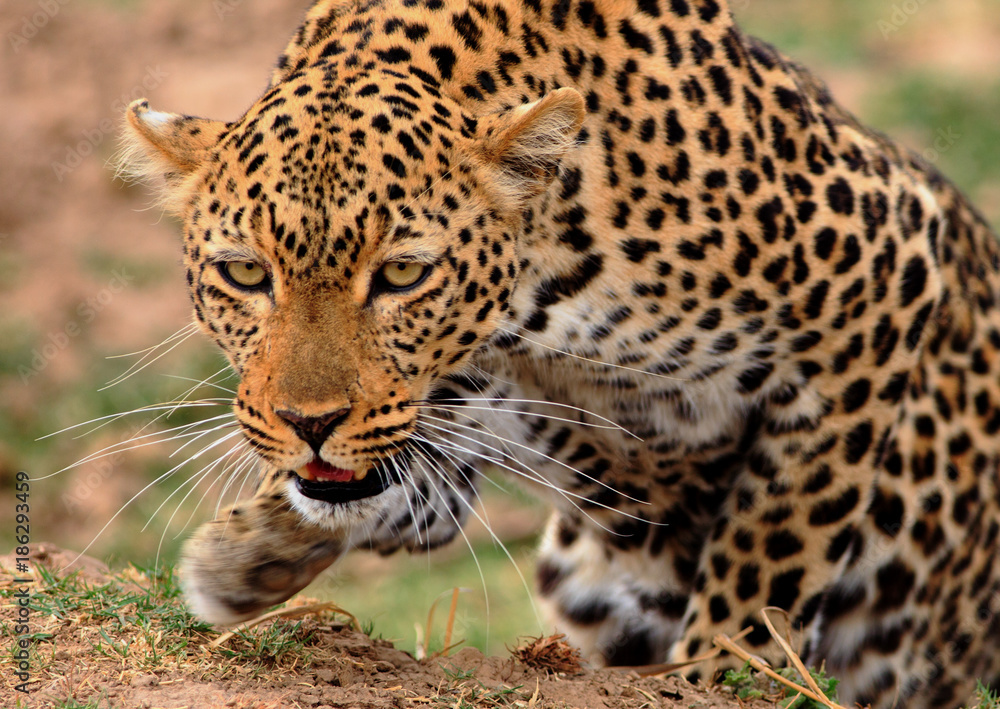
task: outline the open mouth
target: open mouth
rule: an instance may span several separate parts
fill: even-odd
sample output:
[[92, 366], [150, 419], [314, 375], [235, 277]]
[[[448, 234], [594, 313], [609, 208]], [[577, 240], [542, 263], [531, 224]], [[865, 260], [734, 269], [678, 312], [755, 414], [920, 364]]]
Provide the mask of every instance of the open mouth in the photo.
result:
[[309, 498], [335, 504], [340, 504], [375, 496], [382, 493], [394, 482], [394, 478], [384, 470], [376, 468], [359, 472], [334, 467], [319, 459], [315, 459], [296, 472], [296, 486], [300, 493]]

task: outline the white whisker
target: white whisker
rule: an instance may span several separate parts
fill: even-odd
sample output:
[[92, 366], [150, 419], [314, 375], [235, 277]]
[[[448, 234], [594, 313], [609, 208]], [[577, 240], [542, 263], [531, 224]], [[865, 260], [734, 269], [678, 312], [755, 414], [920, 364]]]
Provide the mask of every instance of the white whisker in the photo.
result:
[[[423, 544], [417, 511], [413, 509], [413, 504], [409, 495], [404, 492], [404, 498], [406, 502], [409, 514], [414, 527], [418, 542]], [[403, 475], [403, 471], [394, 457], [390, 459], [394, 469], [400, 476], [400, 480], [409, 485], [419, 494], [419, 491], [413, 483], [411, 475]], [[390, 441], [398, 450], [399, 444], [393, 441]], [[388, 440], [386, 436], [380, 435], [380, 440]]]
[[[258, 461], [256, 452], [248, 444], [248, 449], [235, 461], [217, 500], [214, 512], [214, 516], [218, 516], [220, 508], [224, 501], [225, 497], [236, 480], [241, 476], [243, 476], [240, 486], [234, 499], [234, 502], [238, 501], [242, 492], [243, 487], [248, 477], [245, 473], [249, 472]], [[222, 474], [226, 474], [224, 470]]]
[[215, 373], [201, 380], [190, 377], [168, 374], [162, 375], [168, 378], [195, 383], [195, 386], [190, 389], [189, 392], [195, 390], [201, 386], [210, 386], [231, 395], [236, 395], [236, 390], [221, 385], [211, 381], [222, 374], [228, 372], [227, 376], [223, 379], [230, 379], [237, 374], [227, 365]]
[[[204, 492], [185, 522], [174, 536], [175, 540], [180, 537], [190, 524], [207, 496], [219, 481], [226, 476], [227, 469], [232, 468], [229, 479], [233, 477], [247, 459], [247, 457], [254, 455], [252, 450], [243, 451], [234, 462], [230, 460], [234, 454], [248, 444], [243, 440], [234, 445], [227, 453], [212, 465], [216, 465], [221, 460], [227, 461], [215, 479]], [[179, 510], [184, 501], [190, 493], [178, 504], [174, 514]], [[211, 469], [210, 467], [199, 479], [199, 483]], [[225, 487], [220, 494], [220, 500], [225, 491]], [[171, 515], [168, 526], [172, 520], [174, 515]], [[218, 512], [218, 503], [216, 509], [216, 517]]]
[[[165, 497], [151, 515], [143, 527], [140, 531], [144, 532], [171, 498], [183, 489], [186, 485], [192, 485], [191, 489], [181, 500], [178, 506], [183, 503], [196, 487], [194, 481], [200, 481], [217, 466], [223, 463], [226, 457], [239, 447], [240, 443], [233, 445], [228, 452], [215, 460], [208, 463], [198, 471], [194, 473], [173, 491]], [[167, 527], [174, 516], [173, 514], [168, 520]]]
[[[437, 466], [440, 473], [438, 477], [446, 485], [451, 488], [453, 492], [469, 511], [484, 527], [492, 539], [501, 549], [514, 568], [531, 603], [532, 609], [539, 626], [543, 625], [530, 588], [514, 558], [506, 545], [493, 530], [490, 524], [464, 496], [455, 484], [441, 468]], [[456, 524], [472, 554], [480, 574], [486, 600], [487, 620], [490, 612], [488, 592], [484, 575], [471, 543], [463, 529], [449, 509], [449, 514]], [[415, 449], [418, 454], [431, 465], [431, 462], [421, 450]], [[425, 474], [430, 481], [431, 479], [425, 469]], [[438, 492], [439, 497], [444, 497]]]
[[185, 401], [165, 402], [141, 407], [125, 412], [110, 414], [69, 426], [59, 430], [39, 437], [35, 441], [41, 441], [84, 426], [103, 421], [101, 425], [74, 437], [75, 440], [91, 434], [108, 423], [112, 423], [132, 414], [147, 413], [162, 410], [175, 410], [179, 404], [184, 408], [194, 408], [225, 405], [231, 404], [231, 400], [219, 398], [217, 399], [203, 399], [189, 402]]
[[[85, 457], [66, 467], [48, 475], [35, 478], [37, 480], [44, 480], [85, 464], [111, 456], [140, 448], [164, 443], [189, 437], [203, 435], [204, 431], [191, 431], [190, 429], [218, 420], [230, 417], [230, 413], [222, 415], [161, 431], [143, 435], [113, 444]], [[167, 438], [159, 438], [134, 445], [129, 445], [141, 440], [164, 435], [169, 434]], [[235, 421], [226, 425], [236, 425]], [[174, 433], [182, 430], [184, 433]], [[212, 430], [218, 430], [220, 426]]]
[[[494, 373], [486, 371], [481, 367], [474, 363], [470, 363], [469, 367], [475, 370], [482, 377], [495, 380], [512, 387], [517, 387], [516, 383], [502, 378]], [[491, 387], [495, 387], [495, 385], [491, 385]]]
[[[583, 408], [564, 403], [542, 400], [500, 397], [469, 397], [463, 398], [443, 399], [439, 401], [452, 402], [475, 402], [518, 403], [543, 405], [572, 410], [590, 416], [606, 423], [607, 427], [591, 424], [581, 421], [571, 421], [583, 425], [601, 428], [612, 428], [620, 431], [640, 441], [643, 439], [611, 419], [605, 417]], [[439, 406], [437, 402], [427, 402], [427, 405]], [[424, 405], [415, 401], [413, 405]], [[522, 414], [531, 412], [518, 412]], [[530, 415], [540, 415], [532, 413]]]
[[[502, 442], [528, 451], [560, 466], [579, 476], [611, 491], [630, 501], [640, 504], [649, 504], [648, 502], [634, 498], [620, 491], [598, 479], [583, 472], [566, 463], [546, 454], [536, 450], [527, 445], [499, 435], [484, 426], [483, 430], [490, 436]], [[483, 432], [479, 429], [435, 416], [425, 414], [423, 420], [430, 419], [477, 433]], [[474, 417], [466, 416], [464, 417], [474, 421]]]
[[[244, 473], [242, 481], [235, 497], [234, 503], [240, 499], [242, 495], [244, 487], [247, 481], [252, 476]], [[232, 517], [233, 509], [231, 509], [219, 538], [220, 545], [228, 526], [228, 525]], [[260, 459], [255, 456], [248, 459], [246, 469], [246, 473], [250, 473], [253, 469], [254, 463]], [[250, 453], [254, 453], [252, 447]]]
[[[175, 517], [188, 498], [198, 487], [203, 480], [211, 473], [213, 469], [227, 460], [245, 443], [239, 442], [230, 447], [229, 451], [207, 465], [187, 479], [165, 498], [150, 517], [142, 529], [143, 532], [152, 522], [164, 505], [176, 494], [182, 490], [185, 486], [190, 485], [190, 489], [181, 499], [176, 506], [174, 511], [164, 525], [158, 544], [155, 558], [157, 564], [165, 537]], [[207, 493], [218, 481], [218, 476], [202, 496], [202, 501]], [[201, 500], [189, 516], [188, 523], [200, 506]], [[187, 526], [187, 522], [173, 538], [177, 539]]]
[[666, 379], [673, 381], [685, 382], [689, 380], [647, 371], [636, 368], [619, 365], [589, 358], [552, 347], [533, 339], [513, 330], [509, 330], [499, 325], [498, 330], [520, 338], [535, 345], [543, 348], [571, 358], [606, 367], [628, 371], [648, 376]]
[[197, 323], [191, 322], [184, 326], [161, 342], [155, 345], [133, 352], [107, 356], [106, 359], [117, 359], [129, 357], [147, 353], [155, 350], [169, 343], [185, 334], [190, 330], [196, 330], [198, 327]]
[[177, 341], [171, 345], [163, 352], [151, 358], [152, 352], [146, 354], [126, 371], [103, 386], [97, 391], [104, 391], [128, 379], [157, 361], [168, 354], [182, 344], [199, 330], [195, 327]]
[[[137, 499], [155, 485], [165, 480], [195, 457], [192, 457], [160, 475], [152, 481], [147, 484], [124, 503], [104, 525], [70, 564], [74, 563], [85, 554], [116, 519]], [[239, 432], [233, 432], [216, 441], [213, 445], [220, 443]]]
[[451, 409], [459, 411], [465, 410], [482, 411], [489, 411], [493, 413], [503, 413], [550, 420], [586, 427], [608, 430], [623, 430], [621, 426], [597, 424], [529, 411], [524, 411], [511, 409], [487, 407], [478, 407], [459, 404], [455, 405], [441, 404], [411, 404], [410, 407]]
[[[487, 616], [487, 627], [489, 623], [490, 611], [489, 595], [485, 575], [475, 550], [462, 525], [452, 512], [450, 508], [446, 503], [445, 508], [462, 537], [472, 556], [480, 577], [483, 589]], [[434, 470], [437, 471], [437, 476], [447, 484], [451, 485], [446, 473], [420, 450], [415, 448], [415, 452]], [[444, 500], [444, 497], [433, 481], [433, 477], [420, 461], [415, 461], [424, 473], [425, 478], [434, 489], [440, 499]], [[472, 506], [456, 490], [456, 495], [464, 502], [471, 512], [475, 514]], [[487, 529], [492, 536], [492, 531], [487, 525]]]
[[[610, 534], [617, 534], [587, 512], [574, 500], [579, 500], [595, 507], [638, 521], [647, 522], [655, 526], [665, 526], [664, 524], [653, 522], [642, 517], [591, 499], [583, 495], [566, 490], [545, 479], [542, 475], [523, 462], [517, 459], [510, 459], [525, 470], [519, 470], [506, 463], [497, 461], [477, 451], [454, 442], [451, 437], [459, 437], [503, 455], [501, 451], [480, 441], [456, 432], [434, 427], [439, 431], [444, 430], [449, 436], [443, 436], [439, 433], [428, 431], [424, 433], [437, 436], [438, 441], [434, 442], [422, 439], [427, 443], [436, 447], [449, 446], [456, 450], [490, 462], [505, 470], [513, 473], [517, 476], [551, 490], [562, 497], [590, 521]], [[420, 434], [413, 434], [414, 439], [421, 440]]]
[[627, 517], [639, 518], [604, 504], [591, 501], [583, 495], [566, 491], [546, 480], [538, 473], [520, 461], [514, 460], [518, 465], [522, 466], [525, 470], [519, 470], [505, 463], [496, 461], [474, 450], [465, 447], [442, 437], [438, 433], [427, 432], [438, 437], [438, 441], [432, 441], [415, 434], [413, 437], [437, 448], [449, 447], [458, 452], [489, 461], [501, 468], [510, 472], [517, 476], [551, 490], [561, 496], [584, 516], [597, 526], [610, 533], [614, 533], [581, 507], [575, 500], [585, 501], [594, 505], [623, 515]]
[[175, 456], [187, 447], [204, 436], [219, 430], [237, 425], [234, 419], [205, 430], [199, 433], [191, 438], [176, 449], [168, 456], [168, 459]]

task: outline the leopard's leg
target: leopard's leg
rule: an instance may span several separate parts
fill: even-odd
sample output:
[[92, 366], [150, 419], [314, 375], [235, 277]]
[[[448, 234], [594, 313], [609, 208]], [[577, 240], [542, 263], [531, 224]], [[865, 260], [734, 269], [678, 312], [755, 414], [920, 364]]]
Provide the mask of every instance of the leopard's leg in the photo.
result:
[[566, 634], [569, 641], [581, 650], [584, 659], [594, 666], [640, 666], [664, 661], [668, 648], [679, 636], [691, 581], [684, 578], [683, 561], [680, 570], [670, 570], [663, 564], [665, 551], [658, 548], [654, 559], [648, 546], [638, 549], [621, 549], [608, 543], [608, 535], [598, 527], [580, 522], [579, 516], [558, 512], [551, 516], [542, 541], [536, 572], [539, 605], [555, 630]]
[[[935, 709], [964, 705], [974, 690], [976, 678], [987, 680], [1000, 673], [1000, 459], [996, 454], [994, 434], [978, 427], [991, 419], [989, 394], [995, 386], [996, 375], [975, 366], [977, 348], [969, 345], [960, 352], [938, 352], [944, 363], [918, 368], [911, 377], [896, 432], [885, 445], [883, 470], [842, 578], [829, 590], [820, 613], [822, 625], [814, 657], [825, 659], [829, 670], [842, 678], [840, 695], [864, 705]], [[942, 409], [961, 412], [969, 391], [980, 398], [976, 417], [940, 415]], [[960, 341], [972, 341], [969, 332], [963, 332]]]
[[287, 490], [293, 484], [291, 472], [271, 472], [264, 473], [254, 496], [221, 511], [216, 518], [200, 526], [185, 543], [182, 552], [181, 577], [187, 603], [196, 615], [215, 624], [230, 625], [252, 618], [270, 606], [280, 603], [297, 593], [347, 551], [354, 548], [371, 549], [387, 555], [403, 547], [412, 552], [434, 549], [453, 540], [466, 520], [475, 493], [471, 483], [419, 481], [394, 487], [395, 504], [385, 507], [380, 521], [369, 527], [335, 527], [311, 523], [290, 503]]
[[[716, 512], [742, 443], [738, 427], [716, 426], [709, 437], [694, 443], [684, 432], [648, 430], [649, 416], [646, 410], [620, 412], [621, 425], [642, 432], [630, 447], [622, 447], [622, 430], [609, 419], [581, 417], [579, 422], [599, 424], [594, 428], [565, 419], [566, 409], [554, 408], [543, 400], [544, 393], [524, 387], [513, 396], [523, 416], [506, 417], [505, 437], [518, 442], [502, 465], [519, 480], [556, 508], [542, 541], [536, 572], [539, 604], [551, 625], [582, 650], [590, 664], [630, 666], [661, 663], [682, 629], [681, 622], [693, 586], [699, 550]], [[504, 423], [499, 415], [487, 423], [498, 427]], [[514, 425], [526, 427], [515, 433]]]
[[[761, 610], [773, 606], [785, 612], [771, 614], [780, 632], [790, 621], [802, 656], [817, 658], [816, 648], [823, 644], [823, 618], [834, 590], [842, 586], [872, 507], [888, 483], [883, 469], [886, 447], [898, 428], [899, 403], [905, 392], [908, 371], [896, 371], [879, 385], [864, 378], [857, 386], [845, 388], [842, 378], [817, 376], [812, 388], [794, 387], [775, 392], [762, 409], [760, 428], [701, 554], [695, 588], [684, 618], [684, 631], [670, 652], [670, 661], [681, 662], [710, 650], [717, 634], [735, 635], [747, 627], [751, 632], [741, 641], [750, 652], [776, 665], [788, 661], [762, 621]], [[865, 583], [893, 583], [893, 576], [911, 574], [911, 566], [898, 560], [890, 549], [867, 570]], [[725, 656], [687, 671], [690, 680], [717, 678], [722, 671], [742, 664], [735, 656]], [[860, 637], [845, 638], [836, 653], [848, 654], [858, 647]], [[901, 590], [900, 604], [915, 591], [909, 586]], [[853, 697], [843, 696], [851, 706]]]
[[291, 478], [291, 473], [265, 470], [261, 475], [258, 487], [253, 496], [221, 511], [215, 519], [200, 526], [185, 543], [182, 551], [181, 580], [188, 605], [197, 616], [211, 623], [231, 625], [254, 617], [267, 608], [286, 600], [307, 585], [345, 551], [348, 545], [346, 532], [311, 524], [293, 509], [286, 494]]

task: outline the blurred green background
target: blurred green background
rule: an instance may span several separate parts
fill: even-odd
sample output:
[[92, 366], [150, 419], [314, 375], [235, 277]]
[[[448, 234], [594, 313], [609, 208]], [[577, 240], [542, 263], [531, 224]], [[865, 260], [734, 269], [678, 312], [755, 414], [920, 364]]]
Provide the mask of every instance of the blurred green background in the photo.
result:
[[[114, 182], [109, 167], [122, 105], [144, 94], [159, 108], [232, 120], [261, 91], [270, 67], [308, 3], [176, 0], [81, 0], [63, 5], [41, 23], [36, 2], [11, 0], [0, 7], [0, 27], [7, 38], [0, 67], [0, 105], [17, 107], [0, 126], [0, 265], [6, 277], [0, 283], [0, 486], [11, 491], [16, 470], [30, 471], [33, 541], [48, 541], [118, 563], [174, 559], [185, 532], [211, 515], [221, 483], [207, 493], [202, 485], [178, 508], [196, 472], [226, 448], [208, 451], [162, 483], [143, 489], [178, 463], [170, 445], [148, 445], [62, 471], [69, 465], [125, 440], [150, 419], [132, 416], [76, 438], [90, 427], [38, 440], [64, 427], [173, 399], [225, 366], [220, 356], [197, 335], [123, 383], [101, 389], [140, 358], [107, 359], [159, 343], [188, 323], [188, 306], [179, 259], [177, 225], [146, 208], [144, 191]], [[868, 0], [735, 0], [734, 11], [745, 27], [818, 72], [848, 109], [926, 156], [967, 191], [995, 224], [1000, 220], [1000, 11], [996, 0], [883, 2]], [[542, 632], [519, 572], [530, 582], [535, 535], [546, 513], [518, 494], [486, 488], [486, 504], [494, 528], [505, 540], [506, 553], [479, 527], [468, 531], [474, 556], [461, 541], [428, 557], [382, 559], [356, 554], [307, 592], [334, 600], [410, 651], [435, 599], [455, 586], [469, 589], [460, 599], [455, 636], [494, 653], [520, 635]], [[180, 427], [226, 410], [223, 406], [174, 411], [167, 425]], [[448, 598], [438, 606], [433, 647], [440, 641]], [[10, 504], [0, 510], [0, 525], [12, 528]], [[226, 398], [225, 391], [204, 387], [199, 396]], [[181, 451], [188, 456], [203, 446], [204, 438]], [[162, 430], [162, 422], [140, 434]]]

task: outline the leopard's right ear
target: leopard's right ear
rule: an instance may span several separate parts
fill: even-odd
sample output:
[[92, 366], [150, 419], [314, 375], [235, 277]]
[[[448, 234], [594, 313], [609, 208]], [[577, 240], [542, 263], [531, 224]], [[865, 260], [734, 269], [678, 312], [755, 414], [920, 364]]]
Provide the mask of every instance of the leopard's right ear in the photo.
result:
[[126, 127], [123, 139], [123, 148], [117, 159], [117, 174], [121, 177], [149, 184], [158, 193], [164, 208], [176, 212], [183, 202], [182, 182], [207, 160], [209, 152], [218, 142], [229, 126], [224, 122], [150, 110], [148, 100], [140, 99], [130, 104], [126, 112]]

